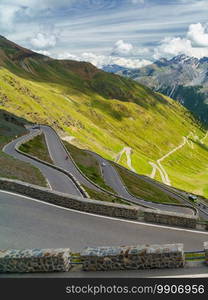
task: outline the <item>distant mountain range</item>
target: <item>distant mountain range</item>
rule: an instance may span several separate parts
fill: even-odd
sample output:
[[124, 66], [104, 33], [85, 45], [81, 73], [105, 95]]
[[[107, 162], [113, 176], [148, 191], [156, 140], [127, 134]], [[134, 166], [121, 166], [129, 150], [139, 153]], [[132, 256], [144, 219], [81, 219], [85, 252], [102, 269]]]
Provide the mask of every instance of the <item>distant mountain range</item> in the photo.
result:
[[151, 64], [139, 69], [129, 69], [113, 65], [104, 67], [104, 70], [110, 72], [118, 74], [133, 79], [142, 84], [146, 85], [155, 91], [158, 91], [172, 98], [177, 100], [197, 116], [204, 123], [208, 124], [208, 56], [201, 59], [180, 55], [168, 60], [163, 58]]

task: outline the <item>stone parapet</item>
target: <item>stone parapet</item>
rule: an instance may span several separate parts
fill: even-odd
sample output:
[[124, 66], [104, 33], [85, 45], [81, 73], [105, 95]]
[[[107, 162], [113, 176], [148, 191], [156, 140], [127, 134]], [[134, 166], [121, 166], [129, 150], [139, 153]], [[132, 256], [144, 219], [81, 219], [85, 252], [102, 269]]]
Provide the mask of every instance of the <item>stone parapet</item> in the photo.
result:
[[29, 249], [21, 250], [9, 249], [11, 250], [0, 251], [0, 273], [5, 273], [9, 272], [13, 273], [40, 272], [65, 272], [69, 271], [71, 267], [70, 260], [70, 249]]
[[190, 215], [179, 213], [167, 211], [157, 211], [149, 209], [144, 209], [143, 211], [143, 215], [144, 221], [154, 223], [164, 224], [166, 225], [182, 227], [191, 228], [196, 228], [197, 224], [198, 217], [193, 215], [192, 216]]
[[156, 269], [171, 268], [180, 268], [185, 266], [185, 258], [183, 248], [183, 244], [168, 244], [164, 245], [141, 245], [135, 246], [113, 247], [108, 247], [86, 248], [81, 252], [81, 256], [83, 264], [83, 271], [101, 271], [124, 270], [130, 270], [151, 269], [158, 268]]
[[114, 217], [137, 220], [140, 208], [135, 206], [122, 205], [114, 203], [107, 202], [94, 200], [80, 197], [59, 192], [52, 191], [48, 189], [37, 186], [27, 183], [23, 183], [17, 180], [3, 179], [0, 178], [0, 189], [12, 192], [15, 192], [19, 194], [24, 195], [49, 203], [59, 206], [86, 212], [109, 216]]
[[0, 178], [0, 189], [8, 191], [13, 192], [43, 201], [49, 203], [68, 208], [97, 214], [128, 219], [162, 224], [173, 226], [183, 227], [190, 228], [196, 228], [197, 222], [197, 216], [191, 216], [179, 213], [149, 209], [138, 206], [134, 206], [124, 205], [113, 203], [89, 199], [54, 191], [45, 188], [15, 180]]

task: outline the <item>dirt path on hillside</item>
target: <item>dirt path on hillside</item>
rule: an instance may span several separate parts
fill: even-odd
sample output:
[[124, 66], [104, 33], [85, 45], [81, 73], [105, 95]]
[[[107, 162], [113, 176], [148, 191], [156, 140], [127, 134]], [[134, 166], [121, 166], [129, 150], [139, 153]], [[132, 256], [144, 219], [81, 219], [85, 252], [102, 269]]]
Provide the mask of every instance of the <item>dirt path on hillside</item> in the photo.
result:
[[152, 178], [154, 178], [157, 170], [160, 172], [161, 178], [164, 184], [171, 186], [171, 182], [168, 175], [166, 171], [162, 165], [162, 161], [163, 161], [168, 157], [174, 153], [179, 150], [187, 144], [193, 149], [193, 143], [188, 141], [188, 138], [192, 135], [194, 136], [192, 132], [186, 137], [183, 137], [183, 142], [178, 146], [173, 149], [156, 161], [156, 165], [155, 163], [149, 162], [149, 163], [153, 168], [152, 172], [150, 176]]
[[118, 163], [121, 158], [121, 155], [122, 157], [123, 153], [126, 153], [127, 160], [127, 164], [130, 170], [134, 172], [135, 172], [137, 171], [133, 168], [132, 164], [131, 159], [132, 148], [128, 147], [124, 147], [122, 150], [122, 151], [119, 152], [115, 160], [115, 162], [117, 162]]

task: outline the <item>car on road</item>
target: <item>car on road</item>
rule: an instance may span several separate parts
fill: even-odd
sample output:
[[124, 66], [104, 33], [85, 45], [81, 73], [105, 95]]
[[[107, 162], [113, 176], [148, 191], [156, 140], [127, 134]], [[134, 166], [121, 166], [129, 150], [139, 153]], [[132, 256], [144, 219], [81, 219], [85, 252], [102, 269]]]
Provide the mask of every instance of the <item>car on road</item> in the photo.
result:
[[106, 163], [104, 162], [102, 162], [102, 166], [106, 166]]
[[197, 196], [192, 194], [189, 194], [188, 197], [188, 199], [194, 202], [195, 203], [197, 203]]

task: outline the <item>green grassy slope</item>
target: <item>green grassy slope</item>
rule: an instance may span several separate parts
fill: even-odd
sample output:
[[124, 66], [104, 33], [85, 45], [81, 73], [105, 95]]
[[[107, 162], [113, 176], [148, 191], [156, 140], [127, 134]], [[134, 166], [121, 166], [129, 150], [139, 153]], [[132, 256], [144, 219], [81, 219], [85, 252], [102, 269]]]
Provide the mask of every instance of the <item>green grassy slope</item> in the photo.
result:
[[43, 135], [39, 135], [34, 138], [26, 143], [23, 144], [18, 148], [22, 151], [38, 158], [49, 163], [53, 164], [53, 162], [51, 158], [50, 157], [47, 147], [44, 135], [42, 134]]
[[171, 157], [163, 161], [163, 165], [168, 173], [171, 181], [173, 185], [177, 187], [188, 191], [192, 191], [194, 193], [199, 195], [203, 195], [208, 198], [208, 148], [199, 141], [195, 141], [191, 139], [188, 140], [193, 141], [193, 146], [186, 144], [183, 148], [171, 155]]
[[[96, 160], [90, 153], [86, 153], [85, 151], [78, 148], [66, 142], [64, 142], [67, 148], [76, 162], [78, 166], [86, 176], [100, 186], [116, 194], [110, 187], [106, 185], [101, 175], [99, 164]], [[20, 146], [20, 150], [24, 152], [34, 156], [40, 159], [48, 162], [54, 164], [50, 158], [50, 157], [44, 135], [34, 137], [33, 139], [24, 144]], [[84, 186], [85, 189], [88, 193], [91, 199], [93, 199], [110, 202], [130, 205], [130, 203], [116, 197], [100, 191], [100, 192], [96, 191]]]
[[[154, 93], [149, 89], [131, 80], [101, 71], [88, 63], [68, 61], [57, 61], [12, 45], [6, 40], [0, 39], [0, 97], [0, 107], [5, 109], [19, 116], [23, 116], [33, 122], [51, 124], [61, 135], [73, 137], [73, 143], [79, 147], [89, 149], [96, 152], [109, 159], [114, 160], [120, 151], [127, 146], [132, 148], [132, 164], [138, 173], [147, 175], [151, 173], [151, 167], [148, 161], [155, 161], [173, 148], [180, 144], [183, 136], [187, 136], [192, 131], [201, 138], [205, 135], [205, 130], [200, 128], [190, 113], [182, 106], [169, 98], [157, 93]], [[194, 157], [195, 162], [194, 169], [190, 169], [189, 173], [181, 185], [179, 178], [184, 169], [189, 168], [190, 165], [185, 158], [180, 159], [180, 171], [173, 165], [169, 167], [170, 173], [175, 174], [171, 178], [173, 184], [181, 188], [185, 187], [192, 191], [199, 188], [203, 194], [206, 189], [205, 180], [194, 182], [190, 174], [199, 175], [197, 164], [197, 153]], [[208, 163], [205, 157], [201, 164], [201, 169], [206, 173]], [[126, 166], [126, 157], [124, 156], [120, 162]], [[172, 155], [168, 160], [172, 161]], [[158, 180], [162, 179], [157, 175]]]
[[150, 183], [146, 182], [141, 178], [138, 178], [140, 177], [134, 175], [134, 173], [127, 172], [126, 170], [122, 168], [118, 165], [114, 164], [114, 166], [121, 177], [123, 181], [128, 188], [128, 189], [131, 193], [148, 201], [156, 202], [161, 203], [174, 203], [178, 204], [180, 202], [175, 199], [176, 198], [171, 197], [158, 188], [154, 186]]
[[68, 143], [69, 142], [64, 141], [64, 144], [79, 168], [88, 178], [101, 187], [115, 194], [117, 193], [111, 188], [111, 187], [106, 184], [102, 176], [100, 167], [98, 162], [94, 157], [93, 155], [87, 152], [82, 150], [75, 146]]
[[[153, 186], [149, 183], [145, 182], [142, 178], [134, 175], [134, 173], [130, 173], [127, 169], [121, 168], [118, 164], [114, 164], [114, 166], [117, 170], [125, 184], [128, 188], [131, 193], [144, 199], [148, 201], [167, 203], [179, 203], [176, 199], [169, 196], [157, 187]], [[91, 180], [101, 187], [106, 189], [115, 194], [117, 193], [113, 189], [106, 185], [105, 181], [101, 175], [100, 167], [98, 162], [94, 156], [90, 153], [64, 141], [65, 146], [75, 161], [81, 171]], [[20, 147], [20, 150], [35, 156], [43, 160], [48, 161], [50, 158], [43, 134], [34, 138]], [[98, 192], [85, 187], [91, 198], [104, 201], [109, 201], [111, 202], [128, 204], [128, 203], [118, 198], [109, 195], [103, 192]]]

